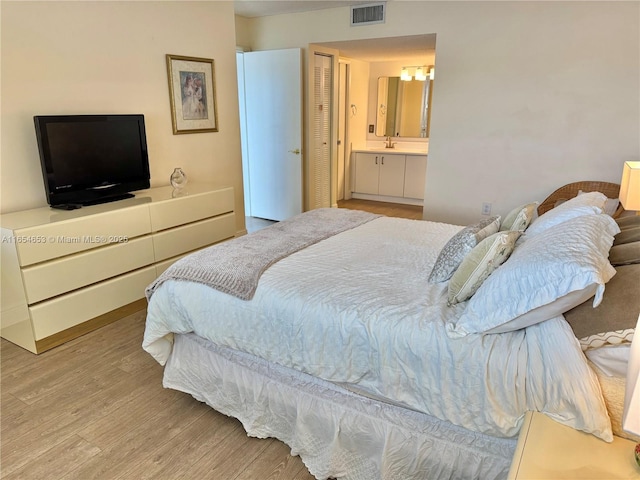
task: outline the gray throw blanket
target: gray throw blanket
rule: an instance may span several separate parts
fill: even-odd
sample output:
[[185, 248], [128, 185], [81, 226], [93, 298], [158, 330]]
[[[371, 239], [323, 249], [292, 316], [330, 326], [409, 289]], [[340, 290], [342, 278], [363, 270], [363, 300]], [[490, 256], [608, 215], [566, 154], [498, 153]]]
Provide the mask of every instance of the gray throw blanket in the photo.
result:
[[260, 276], [270, 265], [287, 256], [322, 240], [370, 221], [380, 216], [366, 212], [346, 209], [324, 208], [310, 211], [272, 225], [251, 234], [212, 246], [183, 258], [179, 260], [163, 273], [145, 290], [148, 301], [162, 283], [168, 280], [184, 280], [201, 283], [244, 300], [250, 300], [254, 295]]

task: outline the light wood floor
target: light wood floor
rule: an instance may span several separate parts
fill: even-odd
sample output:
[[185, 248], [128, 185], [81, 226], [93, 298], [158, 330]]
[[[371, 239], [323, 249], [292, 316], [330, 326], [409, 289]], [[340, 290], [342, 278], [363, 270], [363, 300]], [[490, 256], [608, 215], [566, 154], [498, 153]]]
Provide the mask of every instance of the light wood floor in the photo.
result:
[[[291, 457], [289, 447], [274, 439], [249, 438], [238, 421], [222, 415], [188, 395], [162, 387], [162, 367], [141, 349], [145, 311], [141, 311], [40, 355], [35, 355], [2, 339], [0, 343], [0, 478], [8, 480], [134, 479], [307, 480], [313, 479], [299, 457]], [[351, 200], [339, 206], [409, 218], [421, 218], [423, 208], [357, 200]]]
[[135, 479], [308, 480], [313, 478], [299, 458], [290, 456], [290, 448], [275, 439], [262, 440], [248, 437], [238, 421], [220, 414], [186, 394], [162, 388], [162, 367], [141, 349], [145, 312], [141, 311], [38, 356], [3, 340], [0, 344], [1, 372], [1, 440], [0, 477], [7, 480], [46, 479], [66, 480], [75, 479]]
[[338, 201], [338, 207], [367, 211], [392, 217], [397, 217], [422, 220], [423, 207], [419, 206], [399, 204], [357, 199], [351, 199]]

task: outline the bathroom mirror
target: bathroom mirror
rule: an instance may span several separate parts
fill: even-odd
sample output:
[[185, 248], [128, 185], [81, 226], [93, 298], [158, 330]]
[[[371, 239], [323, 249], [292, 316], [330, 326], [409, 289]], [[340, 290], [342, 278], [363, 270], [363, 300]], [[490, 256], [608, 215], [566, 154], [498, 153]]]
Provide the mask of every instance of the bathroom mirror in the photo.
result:
[[431, 80], [419, 80], [403, 81], [398, 77], [378, 77], [377, 107], [375, 136], [385, 137], [387, 136], [398, 137], [428, 138], [429, 130], [429, 110]]

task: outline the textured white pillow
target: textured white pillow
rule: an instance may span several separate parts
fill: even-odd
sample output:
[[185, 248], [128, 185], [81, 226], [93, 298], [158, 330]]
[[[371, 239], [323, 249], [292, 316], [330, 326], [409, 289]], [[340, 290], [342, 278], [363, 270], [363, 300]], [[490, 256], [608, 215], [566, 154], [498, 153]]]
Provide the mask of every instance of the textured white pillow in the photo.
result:
[[603, 213], [604, 208], [607, 198], [605, 195], [599, 192], [589, 192], [575, 197], [566, 201], [543, 214], [532, 222], [526, 232], [527, 238], [538, 234], [553, 226], [566, 221], [583, 215], [598, 214]]
[[[489, 276], [469, 301], [465, 310], [455, 325], [451, 324], [447, 326], [450, 336], [464, 336], [471, 333], [485, 333], [500, 326], [500, 331], [510, 331], [528, 326], [516, 321], [511, 328], [506, 324], [539, 307], [550, 304], [572, 292], [586, 289], [595, 284], [596, 288], [594, 307], [601, 302], [605, 284], [616, 272], [608, 260], [608, 253], [619, 227], [609, 215], [594, 215], [585, 215], [568, 220], [546, 230], [544, 235], [539, 235], [529, 238], [515, 249], [508, 261]], [[545, 315], [535, 315], [531, 317], [533, 321], [540, 322], [564, 312], [548, 309]], [[559, 310], [567, 306], [558, 302]]]
[[594, 191], [580, 194], [575, 197], [568, 200], [562, 204], [563, 208], [571, 208], [577, 206], [594, 206], [603, 209], [605, 205], [607, 198], [603, 193]]
[[533, 309], [524, 314], [519, 316], [508, 322], [486, 331], [485, 333], [502, 333], [520, 329], [546, 320], [555, 317], [568, 311], [585, 302], [596, 294], [599, 286], [596, 282], [582, 289], [573, 291], [559, 298], [552, 302]]
[[[618, 208], [619, 204], [619, 199], [617, 198], [613, 199], [609, 198], [607, 198], [605, 202], [605, 204], [603, 208], [605, 214], [612, 216], [613, 216]], [[589, 192], [584, 192], [580, 190], [579, 189], [578, 196], [585, 194]]]
[[563, 203], [561, 206], [548, 211], [531, 223], [531, 224], [527, 230], [525, 240], [540, 234], [552, 227], [577, 217], [588, 215], [596, 215], [602, 213], [602, 209], [594, 206], [579, 206], [569, 209], [561, 209]]

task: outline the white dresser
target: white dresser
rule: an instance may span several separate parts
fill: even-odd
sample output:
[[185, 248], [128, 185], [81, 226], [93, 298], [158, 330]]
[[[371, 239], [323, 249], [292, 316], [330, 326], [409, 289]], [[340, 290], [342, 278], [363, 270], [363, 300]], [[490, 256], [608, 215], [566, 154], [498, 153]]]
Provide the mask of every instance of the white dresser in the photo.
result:
[[419, 205], [423, 204], [426, 174], [427, 154], [401, 152], [390, 150], [384, 151], [354, 151], [354, 167], [353, 198]]
[[1, 299], [0, 336], [35, 353], [39, 353], [145, 307], [145, 288], [174, 261], [190, 252], [235, 236], [234, 192], [232, 187], [220, 187], [204, 184], [190, 184], [180, 195], [170, 187], [162, 187], [136, 192], [135, 198], [66, 211], [46, 207], [1, 215]]

